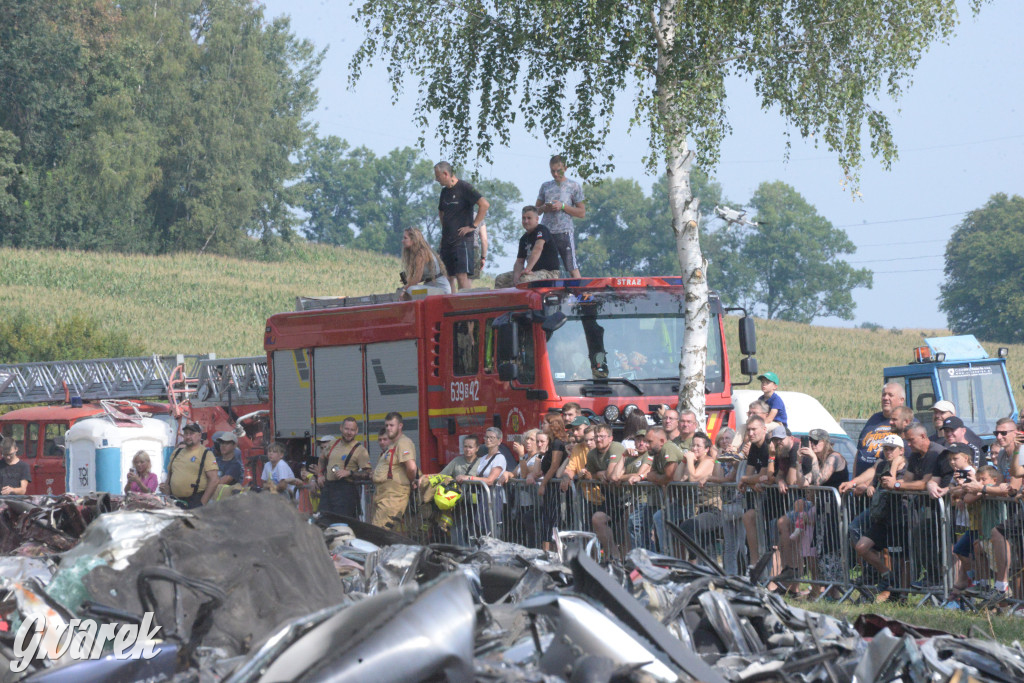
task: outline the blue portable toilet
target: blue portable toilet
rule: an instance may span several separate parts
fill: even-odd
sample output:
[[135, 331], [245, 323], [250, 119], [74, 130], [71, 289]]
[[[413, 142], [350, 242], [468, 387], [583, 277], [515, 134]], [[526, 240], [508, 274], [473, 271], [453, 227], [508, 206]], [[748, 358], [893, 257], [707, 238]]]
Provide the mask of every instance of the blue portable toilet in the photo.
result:
[[174, 441], [174, 431], [166, 421], [146, 417], [125, 421], [103, 415], [78, 421], [65, 434], [66, 454], [66, 492], [80, 495], [93, 492], [123, 493], [135, 453], [145, 451], [150, 457], [153, 471], [162, 482], [166, 477], [166, 460]]

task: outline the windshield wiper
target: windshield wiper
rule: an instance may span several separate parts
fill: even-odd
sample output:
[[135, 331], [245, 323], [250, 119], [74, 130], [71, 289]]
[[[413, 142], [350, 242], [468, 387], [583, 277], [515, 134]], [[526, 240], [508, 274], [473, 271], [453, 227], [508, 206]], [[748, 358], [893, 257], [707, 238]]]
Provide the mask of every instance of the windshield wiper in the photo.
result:
[[604, 379], [601, 381], [619, 382], [625, 384], [635, 390], [639, 395], [645, 395], [645, 392], [641, 388], [641, 387], [631, 380], [624, 377], [609, 377]]

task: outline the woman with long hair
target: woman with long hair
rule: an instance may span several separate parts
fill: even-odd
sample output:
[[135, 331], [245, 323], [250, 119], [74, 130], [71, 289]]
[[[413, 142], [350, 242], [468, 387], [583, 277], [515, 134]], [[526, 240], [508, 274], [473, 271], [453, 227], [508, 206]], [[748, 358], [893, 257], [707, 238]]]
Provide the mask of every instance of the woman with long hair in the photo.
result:
[[451, 294], [451, 289], [443, 263], [431, 249], [427, 243], [421, 231], [415, 228], [408, 228], [403, 231], [402, 246], [402, 266], [405, 277], [405, 284], [399, 291], [403, 298], [410, 299], [409, 288], [418, 285], [424, 285], [427, 289], [427, 294]]

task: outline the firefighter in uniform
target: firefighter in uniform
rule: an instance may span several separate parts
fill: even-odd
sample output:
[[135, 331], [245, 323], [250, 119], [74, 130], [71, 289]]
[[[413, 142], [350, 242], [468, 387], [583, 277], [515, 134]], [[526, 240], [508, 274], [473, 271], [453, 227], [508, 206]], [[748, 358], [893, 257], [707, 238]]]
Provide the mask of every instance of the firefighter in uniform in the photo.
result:
[[159, 487], [161, 493], [174, 497], [180, 506], [192, 509], [206, 504], [215, 491], [219, 480], [217, 462], [214, 453], [202, 444], [202, 429], [197, 423], [188, 423], [182, 429], [184, 443], [172, 453], [168, 468], [168, 480]]
[[404, 516], [408, 503], [411, 490], [411, 482], [416, 481], [417, 467], [417, 458], [415, 446], [410, 439], [403, 434], [403, 417], [397, 412], [389, 412], [385, 420], [385, 428], [390, 441], [390, 447], [379, 457], [372, 478], [375, 488], [371, 511], [371, 524], [391, 530], [395, 529]]
[[369, 454], [361, 441], [356, 440], [358, 433], [358, 422], [350, 417], [344, 420], [340, 439], [330, 440], [319, 460], [321, 474], [317, 480], [323, 486], [319, 510], [349, 517], [359, 518], [361, 487], [356, 485], [360, 481], [364, 482], [369, 479], [370, 469]]

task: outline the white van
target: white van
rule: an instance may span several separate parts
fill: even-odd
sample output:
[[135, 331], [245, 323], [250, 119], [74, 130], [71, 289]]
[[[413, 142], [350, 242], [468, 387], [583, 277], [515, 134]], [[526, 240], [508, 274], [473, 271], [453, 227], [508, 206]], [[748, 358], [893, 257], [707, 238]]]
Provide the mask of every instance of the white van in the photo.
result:
[[[800, 437], [807, 436], [812, 429], [824, 429], [829, 433], [834, 449], [844, 456], [851, 471], [856, 455], [856, 443], [844, 430], [832, 415], [813, 397], [804, 393], [788, 391], [776, 391], [785, 405], [788, 418], [788, 426], [792, 434]], [[733, 389], [732, 403], [736, 418], [737, 430], [741, 430], [745, 424], [749, 404], [763, 396], [760, 390], [737, 390]]]

